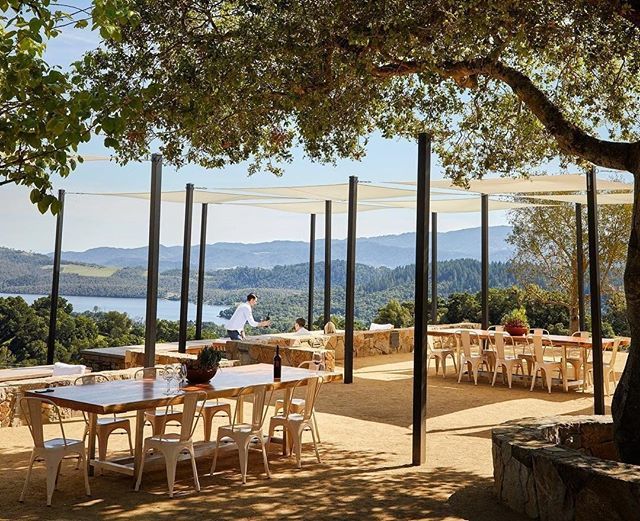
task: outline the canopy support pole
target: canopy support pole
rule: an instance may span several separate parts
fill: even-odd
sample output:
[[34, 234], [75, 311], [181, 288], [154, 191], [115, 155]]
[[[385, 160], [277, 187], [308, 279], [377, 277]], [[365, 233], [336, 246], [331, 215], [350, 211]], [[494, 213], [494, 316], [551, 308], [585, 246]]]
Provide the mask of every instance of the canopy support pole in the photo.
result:
[[586, 329], [585, 318], [586, 320], [585, 309], [584, 286], [584, 254], [583, 239], [582, 216], [582, 204], [577, 202], [575, 207], [576, 215], [576, 235], [577, 281], [578, 302], [579, 324], [579, 331], [585, 331]]
[[588, 221], [589, 263], [590, 285], [590, 295], [592, 330], [593, 381], [594, 387], [594, 414], [601, 415], [605, 413], [604, 394], [602, 339], [601, 308], [601, 295], [599, 261], [597, 192], [596, 181], [596, 169], [593, 165], [587, 174], [587, 199]]
[[431, 303], [431, 323], [435, 324], [438, 322], [437, 317], [437, 311], [438, 307], [437, 302], [438, 297], [437, 276], [437, 214], [436, 212], [431, 212], [431, 237], [432, 241], [431, 256], [431, 288], [432, 292]]
[[486, 330], [489, 325], [488, 293], [489, 287], [489, 200], [487, 194], [481, 194], [481, 327]]
[[313, 330], [314, 293], [315, 283], [315, 245], [316, 223], [316, 214], [310, 214], [310, 232], [309, 255], [308, 293], [308, 303], [307, 326], [309, 331]]
[[152, 167], [150, 193], [149, 239], [148, 252], [147, 283], [147, 294], [145, 324], [145, 344], [144, 359], [145, 367], [155, 367], [155, 347], [157, 332], [157, 309], [158, 287], [159, 261], [160, 231], [161, 201], [162, 167], [162, 156], [158, 154], [152, 154], [151, 161]]
[[420, 133], [418, 141], [417, 198], [416, 235], [415, 309], [414, 346], [413, 376], [412, 435], [412, 464], [416, 466], [421, 465], [426, 462], [426, 430], [427, 408], [427, 317], [426, 308], [428, 296], [428, 271], [429, 245], [428, 241], [430, 202], [431, 146], [430, 137], [425, 133]]
[[56, 228], [54, 258], [53, 262], [52, 285], [50, 305], [49, 327], [47, 345], [47, 365], [53, 365], [55, 356], [55, 341], [57, 329], [57, 318], [60, 274], [62, 239], [64, 212], [64, 208], [65, 190], [59, 190], [58, 194], [58, 198], [60, 205], [56, 220]]
[[357, 198], [358, 178], [350, 175], [349, 182], [348, 219], [346, 273], [346, 291], [345, 328], [345, 348], [344, 371], [344, 383], [350, 385], [353, 381], [354, 331], [355, 313], [355, 285], [356, 235], [357, 213]]
[[186, 353], [187, 329], [189, 294], [190, 268], [191, 238], [192, 227], [193, 199], [194, 185], [190, 183], [186, 184], [185, 203], [184, 237], [183, 244], [182, 275], [180, 306], [180, 313], [179, 334], [178, 349], [179, 353]]
[[331, 319], [331, 236], [332, 232], [331, 228], [332, 222], [332, 200], [325, 200], [325, 257], [324, 264], [325, 262], [324, 287], [324, 323], [327, 324]]
[[204, 298], [205, 261], [206, 259], [206, 244], [207, 226], [208, 206], [207, 202], [201, 205], [201, 219], [200, 236], [199, 259], [198, 277], [197, 286], [197, 298], [196, 321], [196, 326], [195, 339], [200, 340], [202, 339], [203, 306]]

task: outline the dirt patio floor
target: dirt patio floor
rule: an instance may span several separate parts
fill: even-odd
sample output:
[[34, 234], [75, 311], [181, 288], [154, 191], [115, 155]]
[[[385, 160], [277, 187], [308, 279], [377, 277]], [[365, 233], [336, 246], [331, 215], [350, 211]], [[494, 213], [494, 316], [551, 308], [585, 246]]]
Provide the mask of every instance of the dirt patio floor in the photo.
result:
[[[323, 387], [316, 410], [322, 439], [320, 465], [316, 462], [310, 445], [305, 446], [302, 470], [296, 468], [294, 459], [282, 457], [275, 446], [269, 456], [273, 479], [265, 479], [259, 452], [251, 455], [247, 485], [242, 486], [236, 452], [221, 458], [216, 475], [208, 476], [211, 459], [198, 462], [202, 492], [195, 492], [188, 462], [179, 464], [175, 499], [168, 498], [164, 469], [145, 473], [142, 491], [134, 493], [131, 478], [110, 472], [91, 478], [92, 497], [84, 497], [81, 471], [75, 471], [75, 461], [65, 462], [52, 507], [46, 507], [44, 466], [36, 465], [25, 504], [18, 503], [32, 442], [27, 427], [0, 429], [0, 519], [83, 520], [116, 520], [269, 519], [427, 519], [432, 520], [517, 521], [525, 518], [498, 504], [492, 492], [491, 427], [508, 420], [532, 416], [592, 413], [593, 395], [574, 391], [565, 394], [559, 387], [550, 395], [538, 388], [532, 393], [518, 383], [510, 390], [498, 382], [493, 389], [484, 379], [477, 387], [465, 380], [459, 385], [451, 372], [446, 380], [430, 371], [428, 390], [428, 463], [422, 467], [411, 467], [411, 427], [412, 355], [403, 354], [357, 359], [353, 385], [331, 384]], [[84, 424], [80, 417], [65, 422], [67, 437], [81, 438]], [[126, 448], [126, 437], [112, 435], [109, 453]], [[50, 437], [58, 436], [56, 425], [45, 427]], [[195, 439], [202, 439], [202, 429], [199, 425]], [[624, 365], [624, 354], [617, 363]]]

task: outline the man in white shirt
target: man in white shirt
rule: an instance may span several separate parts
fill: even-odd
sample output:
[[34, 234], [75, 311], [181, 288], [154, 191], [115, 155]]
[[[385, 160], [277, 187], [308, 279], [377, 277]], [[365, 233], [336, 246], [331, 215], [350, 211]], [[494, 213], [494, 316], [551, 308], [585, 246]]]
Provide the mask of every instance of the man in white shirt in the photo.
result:
[[247, 297], [247, 301], [244, 303], [239, 305], [230, 319], [227, 324], [227, 336], [233, 340], [239, 340], [244, 337], [244, 327], [247, 322], [254, 327], [267, 327], [271, 324], [271, 320], [265, 320], [260, 322], [256, 322], [253, 317], [252, 311], [257, 303], [257, 297], [254, 293], [250, 293]]
[[305, 328], [306, 324], [306, 322], [304, 318], [297, 318], [294, 324], [294, 330], [295, 330], [294, 334], [299, 335], [305, 335], [309, 334], [309, 331]]

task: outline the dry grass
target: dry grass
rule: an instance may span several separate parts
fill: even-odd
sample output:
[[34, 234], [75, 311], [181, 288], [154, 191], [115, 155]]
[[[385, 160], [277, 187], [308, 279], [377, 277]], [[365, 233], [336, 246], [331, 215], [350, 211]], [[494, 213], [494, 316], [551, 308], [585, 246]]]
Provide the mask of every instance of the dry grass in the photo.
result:
[[[110, 473], [91, 479], [93, 497], [83, 497], [81, 475], [70, 461], [63, 468], [60, 489], [54, 495], [52, 508], [45, 507], [44, 472], [40, 467], [35, 471], [30, 491], [24, 504], [17, 501], [25, 474], [31, 442], [26, 428], [0, 429], [0, 485], [2, 492], [0, 519], [127, 519], [131, 520], [232, 519], [411, 519], [492, 521], [521, 520], [521, 516], [497, 504], [492, 492], [492, 477], [490, 431], [494, 425], [515, 418], [556, 414], [579, 414], [591, 411], [593, 396], [576, 392], [548, 394], [539, 390], [532, 393], [520, 386], [511, 390], [498, 385], [492, 389], [485, 381], [476, 387], [466, 382], [458, 385], [452, 376], [446, 379], [432, 376], [429, 381], [428, 464], [422, 467], [411, 467], [411, 355], [395, 355], [358, 360], [354, 385], [335, 384], [324, 386], [317, 409], [322, 439], [322, 464], [316, 464], [309, 446], [303, 455], [303, 468], [299, 471], [292, 460], [280, 456], [275, 449], [270, 456], [273, 480], [264, 479], [259, 453], [251, 456], [247, 486], [242, 486], [235, 454], [223, 457], [216, 476], [207, 476], [210, 460], [199, 462], [202, 492], [193, 491], [189, 464], [179, 466], [176, 499], [168, 499], [164, 471], [146, 472], [142, 492], [134, 493], [130, 478]], [[68, 435], [80, 437], [84, 426], [80, 419], [67, 422]], [[124, 436], [113, 436], [111, 443], [113, 449], [124, 449]]]

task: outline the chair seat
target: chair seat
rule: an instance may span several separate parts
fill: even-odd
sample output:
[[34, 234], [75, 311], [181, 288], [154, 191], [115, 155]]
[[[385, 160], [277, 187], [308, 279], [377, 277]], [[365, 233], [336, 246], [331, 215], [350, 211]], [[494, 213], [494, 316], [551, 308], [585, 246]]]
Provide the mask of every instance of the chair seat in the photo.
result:
[[44, 448], [50, 450], [55, 450], [67, 448], [70, 448], [74, 446], [79, 447], [84, 451], [84, 445], [83, 441], [79, 440], [71, 439], [67, 439], [65, 445], [65, 440], [62, 438], [52, 438], [54, 439], [44, 441]]
[[497, 359], [497, 363], [504, 362], [521, 362], [524, 360], [520, 357], [507, 356], [503, 357], [505, 358]]
[[220, 426], [219, 429], [220, 430], [227, 432], [231, 435], [235, 433], [249, 433], [254, 431], [252, 424], [236, 424], [235, 426], [231, 425]]
[[145, 417], [151, 418], [156, 417], [163, 417], [169, 419], [180, 421], [182, 417], [182, 412], [180, 411], [170, 412], [166, 412], [165, 408], [160, 408], [156, 409], [145, 411]]
[[162, 444], [166, 444], [191, 443], [191, 440], [181, 440], [180, 433], [169, 433], [161, 435], [156, 435], [149, 437], [145, 439], [145, 444], [154, 445]]
[[131, 423], [128, 418], [121, 418], [105, 417], [101, 417], [97, 419], [97, 427], [102, 426], [123, 425]]

